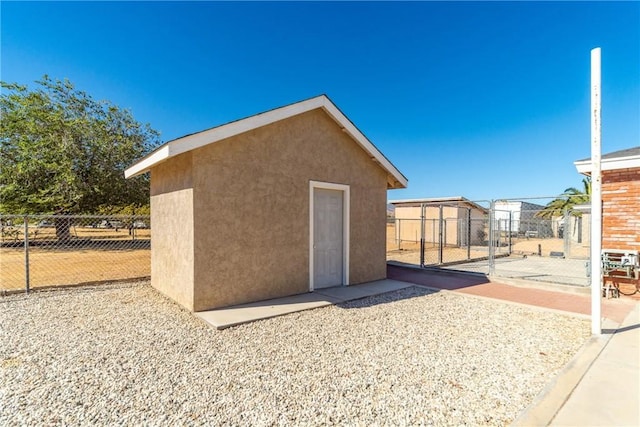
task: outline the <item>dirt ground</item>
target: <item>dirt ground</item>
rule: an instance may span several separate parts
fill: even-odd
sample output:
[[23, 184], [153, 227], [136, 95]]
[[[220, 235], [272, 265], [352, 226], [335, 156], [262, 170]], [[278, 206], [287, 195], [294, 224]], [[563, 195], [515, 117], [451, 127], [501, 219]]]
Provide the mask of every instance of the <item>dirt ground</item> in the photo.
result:
[[[70, 232], [71, 238], [103, 240], [131, 240], [133, 237], [143, 239], [149, 239], [151, 234], [151, 229], [132, 229], [131, 232], [126, 228], [101, 228], [79, 227], [71, 227]], [[50, 240], [56, 240], [55, 228], [51, 227], [41, 228], [43, 227], [29, 227], [29, 241]], [[2, 230], [1, 239], [2, 243], [20, 242], [24, 240], [24, 233], [22, 227], [8, 227], [4, 226]]]
[[[30, 249], [30, 286], [34, 288], [45, 286], [65, 285], [100, 281], [119, 280], [150, 275], [150, 249], [114, 250], [86, 249], [82, 248], [68, 251], [34, 247]], [[12, 248], [4, 247], [0, 249], [0, 291], [5, 290], [23, 289], [25, 285], [24, 250], [20, 247]], [[412, 264], [420, 264], [419, 242], [395, 242], [394, 226], [387, 226], [387, 259]], [[564, 243], [562, 239], [513, 239], [512, 244], [512, 252], [516, 254], [536, 254], [540, 245], [543, 256], [548, 256], [551, 251], [564, 252]], [[128, 229], [108, 229], [73, 227], [71, 231], [72, 238], [98, 240], [111, 240], [120, 241], [132, 239]], [[442, 261], [446, 263], [468, 260], [467, 248], [444, 247]], [[32, 241], [55, 239], [55, 228], [41, 228], [29, 233]], [[437, 264], [439, 260], [439, 251], [436, 245], [427, 242], [425, 253], [425, 264]], [[573, 258], [588, 258], [590, 249], [581, 245], [573, 244], [569, 255]], [[471, 247], [470, 258], [476, 259], [488, 256], [487, 247]], [[137, 238], [150, 239], [150, 229], [134, 229]], [[15, 232], [16, 236], [8, 235], [3, 236], [5, 242], [19, 239], [23, 237]], [[507, 247], [500, 247], [498, 253], [506, 252]]]
[[[56, 251], [34, 247], [29, 250], [30, 270], [30, 286], [34, 288], [44, 286], [69, 285], [88, 282], [118, 280], [150, 276], [150, 249], [119, 250], [81, 249], [69, 251]], [[24, 250], [20, 248], [0, 248], [0, 292], [4, 290], [25, 289], [25, 263]]]
[[[387, 252], [387, 260], [401, 262], [416, 265], [420, 263], [420, 253], [419, 247], [414, 249], [392, 250]], [[466, 248], [451, 248], [447, 247], [443, 249], [442, 262], [445, 263], [464, 261], [469, 260]], [[437, 248], [427, 247], [425, 250], [425, 265], [439, 264], [439, 253]], [[472, 248], [470, 256], [471, 259], [479, 259], [488, 256], [487, 250], [483, 249], [477, 250]]]
[[[393, 226], [387, 226], [387, 260], [413, 264], [420, 264], [420, 242], [405, 241], [399, 242], [395, 240], [395, 232]], [[445, 247], [443, 250], [442, 258], [443, 263], [455, 262], [468, 260], [468, 254], [472, 260], [488, 256], [488, 252], [487, 248], [479, 247], [472, 247], [469, 254], [466, 247]], [[437, 264], [439, 261], [439, 249], [437, 245], [433, 243], [427, 243], [425, 247], [425, 264]]]
[[[521, 239], [512, 241], [512, 253], [519, 254], [538, 254], [538, 245], [540, 245], [542, 256], [549, 256], [551, 252], [564, 252], [564, 243], [563, 239]], [[590, 249], [589, 247], [578, 243], [574, 243], [570, 245], [568, 257], [575, 258], [588, 258]]]
[[[393, 225], [387, 225], [387, 260], [416, 264], [420, 264], [420, 243], [409, 241], [398, 242], [395, 238], [395, 229]], [[564, 239], [517, 239], [513, 238], [511, 252], [518, 255], [531, 254], [537, 254], [539, 244], [542, 256], [549, 257], [551, 252], [564, 252]], [[467, 247], [444, 247], [442, 263], [456, 262], [468, 260]], [[437, 244], [427, 242], [425, 249], [425, 264], [437, 264], [439, 260], [439, 250]], [[568, 257], [583, 259], [589, 258], [589, 247], [574, 243], [570, 247]], [[488, 256], [488, 247], [472, 246], [470, 256], [471, 260]], [[504, 254], [508, 252], [508, 246], [501, 246], [496, 249], [496, 254]]]

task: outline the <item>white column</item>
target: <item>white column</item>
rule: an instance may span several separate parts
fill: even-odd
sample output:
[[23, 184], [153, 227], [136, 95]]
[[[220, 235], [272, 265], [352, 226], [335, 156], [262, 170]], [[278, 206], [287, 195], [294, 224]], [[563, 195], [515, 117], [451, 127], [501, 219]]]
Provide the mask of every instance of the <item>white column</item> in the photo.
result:
[[601, 48], [593, 48], [591, 52], [591, 160], [592, 164], [591, 171], [592, 188], [591, 197], [591, 228], [592, 232], [590, 262], [591, 260], [591, 318], [592, 334], [597, 335], [602, 334], [601, 321], [601, 305], [602, 269], [601, 260], [602, 238], [602, 188], [601, 165]]

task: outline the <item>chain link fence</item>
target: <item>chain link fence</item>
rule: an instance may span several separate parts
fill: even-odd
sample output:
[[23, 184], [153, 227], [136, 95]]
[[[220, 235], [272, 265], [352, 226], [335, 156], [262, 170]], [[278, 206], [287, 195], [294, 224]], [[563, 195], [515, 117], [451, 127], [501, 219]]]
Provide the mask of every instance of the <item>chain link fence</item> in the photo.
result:
[[0, 292], [5, 293], [11, 291], [52, 286], [111, 281], [146, 277], [150, 277], [150, 243], [151, 235], [149, 216], [108, 216], [86, 215], [81, 216], [59, 215], [0, 215]]
[[[495, 277], [519, 279], [583, 286], [589, 285], [590, 221], [588, 208], [568, 210], [550, 216], [544, 214], [544, 206], [553, 198], [433, 203], [415, 203], [396, 206], [394, 217], [387, 219], [387, 261], [429, 268], [439, 268], [481, 273]], [[148, 216], [134, 216], [0, 215], [0, 293], [40, 287], [132, 279], [150, 276], [150, 221]]]
[[589, 286], [590, 223], [588, 206], [551, 213], [545, 210], [545, 205], [557, 198], [541, 197], [472, 202], [467, 200], [443, 203], [431, 202], [396, 202], [394, 217], [387, 220], [387, 260], [427, 268], [438, 268], [480, 273], [495, 277], [585, 286]]
[[487, 259], [489, 254], [487, 237], [488, 233], [488, 209], [477, 202], [466, 202], [436, 203], [427, 203], [415, 202], [402, 204], [395, 208], [395, 217], [387, 220], [387, 260], [424, 266], [435, 266], [474, 260]]

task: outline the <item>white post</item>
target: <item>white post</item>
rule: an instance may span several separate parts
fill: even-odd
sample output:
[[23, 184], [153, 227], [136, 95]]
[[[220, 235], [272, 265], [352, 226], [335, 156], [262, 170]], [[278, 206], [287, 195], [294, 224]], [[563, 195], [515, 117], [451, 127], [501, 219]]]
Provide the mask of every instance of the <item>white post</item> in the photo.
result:
[[591, 160], [592, 164], [591, 171], [592, 190], [591, 199], [591, 228], [592, 232], [591, 243], [591, 316], [592, 334], [599, 336], [602, 332], [601, 326], [602, 270], [601, 260], [602, 238], [602, 188], [601, 165], [601, 48], [593, 48], [591, 52]]

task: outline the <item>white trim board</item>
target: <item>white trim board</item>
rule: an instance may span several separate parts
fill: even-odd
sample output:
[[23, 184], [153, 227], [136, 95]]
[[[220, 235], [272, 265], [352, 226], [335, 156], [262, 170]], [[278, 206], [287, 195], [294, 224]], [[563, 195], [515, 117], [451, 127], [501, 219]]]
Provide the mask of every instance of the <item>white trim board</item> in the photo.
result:
[[350, 185], [315, 181], [311, 180], [309, 182], [309, 263], [309, 291], [314, 292], [314, 198], [314, 192], [315, 188], [343, 191], [343, 281], [342, 286], [349, 286], [349, 267], [350, 227]]
[[[601, 158], [601, 170], [606, 171], [633, 168], [640, 168], [640, 156], [627, 156], [629, 157], [607, 158]], [[592, 166], [591, 159], [573, 162], [576, 168], [579, 173], [587, 175], [591, 173]]]
[[388, 189], [407, 188], [408, 180], [357, 128], [338, 108], [325, 94], [316, 97], [272, 110], [193, 134], [181, 137], [166, 143], [125, 170], [125, 177], [130, 178], [148, 172], [151, 167], [172, 157], [225, 139], [264, 126], [319, 108], [326, 112], [343, 130], [371, 156], [372, 160], [380, 165], [388, 174]]

